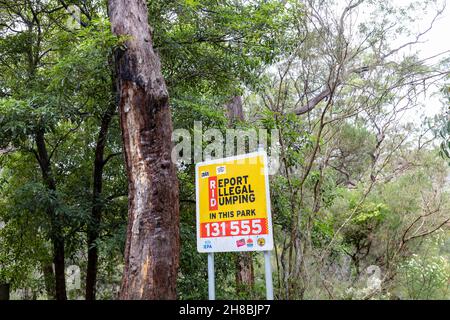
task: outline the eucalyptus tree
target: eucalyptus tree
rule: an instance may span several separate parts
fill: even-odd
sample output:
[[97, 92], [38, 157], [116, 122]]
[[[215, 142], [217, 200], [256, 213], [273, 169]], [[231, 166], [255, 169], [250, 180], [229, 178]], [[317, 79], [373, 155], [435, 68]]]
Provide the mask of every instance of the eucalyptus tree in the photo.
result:
[[[273, 124], [273, 117], [280, 131], [280, 140], [284, 178], [290, 186], [291, 202], [289, 224], [284, 229], [289, 235], [287, 242], [283, 245], [279, 263], [283, 268], [283, 297], [287, 298], [294, 294], [301, 297], [309, 285], [305, 265], [311, 245], [311, 234], [314, 223], [314, 212], [318, 212], [323, 194], [321, 185], [326, 179], [324, 172], [341, 175], [345, 173], [345, 167], [337, 167], [330, 159], [336, 155], [332, 142], [336, 140], [343, 125], [361, 123], [372, 136], [367, 147], [370, 158], [367, 163], [371, 170], [363, 170], [360, 179], [366, 182], [366, 192], [362, 194], [361, 202], [376, 183], [382, 183], [379, 175], [394, 151], [406, 142], [405, 136], [397, 136], [396, 140], [387, 143], [386, 136], [394, 134], [398, 130], [401, 117], [407, 110], [417, 107], [419, 94], [448, 75], [449, 71], [444, 65], [430, 65], [427, 59], [420, 59], [415, 51], [407, 52], [406, 48], [412, 48], [422, 40], [445, 9], [445, 4], [437, 2], [414, 2], [403, 7], [384, 2], [356, 0], [343, 5], [332, 1], [304, 1], [299, 9], [304, 19], [297, 19], [297, 47], [269, 72], [270, 81], [266, 90], [259, 95], [262, 106], [259, 110], [268, 112], [263, 121]], [[423, 7], [435, 9], [435, 16], [426, 28], [417, 32], [410, 31], [407, 24], [416, 19]], [[310, 140], [299, 135], [294, 146], [289, 143], [294, 134], [285, 123], [293, 122], [291, 114], [299, 116], [298, 122], [294, 127], [310, 136]], [[319, 264], [324, 263], [334, 245], [335, 238], [331, 238], [329, 244], [319, 256]], [[401, 37], [406, 38], [403, 42], [393, 40]], [[336, 168], [329, 172], [330, 165]]]

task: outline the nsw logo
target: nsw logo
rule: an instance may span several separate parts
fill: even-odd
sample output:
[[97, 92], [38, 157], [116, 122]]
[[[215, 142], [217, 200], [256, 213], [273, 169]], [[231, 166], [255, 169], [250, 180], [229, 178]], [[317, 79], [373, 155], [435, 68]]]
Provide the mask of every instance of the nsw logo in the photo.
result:
[[209, 177], [209, 171], [203, 171], [202, 170], [201, 175], [202, 178]]

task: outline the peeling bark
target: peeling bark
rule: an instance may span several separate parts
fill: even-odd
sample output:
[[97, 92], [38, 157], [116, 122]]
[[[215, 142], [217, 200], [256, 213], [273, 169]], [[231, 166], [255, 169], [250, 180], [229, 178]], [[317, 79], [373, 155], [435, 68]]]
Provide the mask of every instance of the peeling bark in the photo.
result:
[[125, 265], [120, 294], [120, 299], [176, 299], [176, 282], [179, 259], [179, 221], [178, 184], [175, 167], [171, 160], [172, 141], [171, 143], [172, 125], [168, 94], [165, 82], [160, 70], [160, 61], [153, 49], [146, 4], [143, 0], [110, 0], [108, 6], [112, 30], [114, 34], [126, 37], [125, 48], [116, 52], [115, 59], [118, 91], [119, 95], [119, 109], [129, 189], [129, 215], [125, 254]]

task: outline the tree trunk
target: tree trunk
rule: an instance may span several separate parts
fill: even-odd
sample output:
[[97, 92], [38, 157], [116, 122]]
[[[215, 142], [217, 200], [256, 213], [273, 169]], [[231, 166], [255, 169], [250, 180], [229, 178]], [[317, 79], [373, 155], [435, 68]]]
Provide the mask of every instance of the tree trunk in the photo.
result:
[[252, 257], [252, 252], [239, 252], [236, 258], [236, 290], [237, 294], [250, 294], [253, 288], [254, 284], [254, 271]]
[[119, 36], [127, 36], [125, 46], [116, 52], [115, 59], [119, 101], [119, 109], [129, 189], [129, 215], [125, 254], [125, 265], [120, 294], [120, 299], [176, 299], [176, 283], [179, 258], [179, 219], [178, 186], [175, 167], [171, 160], [171, 144], [172, 125], [167, 88], [160, 70], [160, 61], [153, 49], [148, 18], [146, 2], [142, 0], [109, 0], [109, 14], [113, 33]]
[[61, 232], [55, 232], [53, 239], [54, 256], [55, 274], [55, 296], [56, 300], [67, 300], [66, 290], [65, 275], [65, 248], [64, 239]]
[[55, 285], [53, 267], [52, 263], [46, 262], [42, 262], [41, 265], [42, 271], [44, 278], [45, 289], [47, 294], [47, 299], [51, 300], [55, 298]]
[[[56, 300], [67, 300], [65, 277], [65, 256], [64, 241], [62, 216], [57, 216], [54, 205], [51, 203], [47, 208], [47, 213], [50, 219], [51, 223], [50, 237], [53, 245], [53, 260], [55, 271], [55, 296]], [[37, 159], [39, 163], [44, 183], [49, 191], [55, 193], [56, 191], [56, 183], [52, 175], [50, 160], [44, 138], [44, 130], [41, 128], [36, 131], [35, 141], [37, 146]]]
[[0, 301], [9, 300], [10, 298], [10, 284], [6, 283], [0, 283]]
[[[252, 252], [239, 252], [236, 257], [235, 263], [236, 267], [236, 272], [235, 276], [236, 282], [236, 292], [239, 294], [244, 293], [249, 294], [254, 285], [254, 272], [253, 267]], [[226, 105], [227, 112], [227, 116], [229, 121], [229, 126], [234, 127], [237, 121], [244, 121], [244, 115], [242, 101], [242, 96], [233, 96], [230, 100]]]
[[95, 300], [96, 294], [96, 288], [98, 265], [98, 249], [96, 243], [100, 234], [100, 227], [103, 204], [101, 198], [103, 183], [103, 171], [105, 163], [104, 154], [104, 150], [106, 145], [108, 132], [111, 121], [116, 107], [115, 104], [111, 104], [108, 109], [104, 114], [102, 118], [96, 145], [93, 175], [93, 193], [91, 216], [88, 226], [87, 232], [88, 244], [88, 257], [86, 275], [86, 300]]
[[229, 121], [229, 126], [232, 127], [235, 125], [236, 121], [244, 121], [244, 116], [243, 109], [242, 100], [241, 96], [235, 96], [230, 99], [230, 100], [226, 105], [227, 112], [227, 116]]

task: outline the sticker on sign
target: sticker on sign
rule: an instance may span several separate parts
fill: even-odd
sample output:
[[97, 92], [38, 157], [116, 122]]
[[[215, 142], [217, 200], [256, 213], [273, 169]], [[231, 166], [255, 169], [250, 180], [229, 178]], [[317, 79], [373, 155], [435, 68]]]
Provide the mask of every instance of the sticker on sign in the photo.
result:
[[265, 151], [259, 151], [253, 153], [232, 157], [201, 162], [196, 165], [196, 200], [197, 222], [197, 248], [199, 252], [268, 251], [273, 249], [273, 239], [267, 161], [267, 157]]

